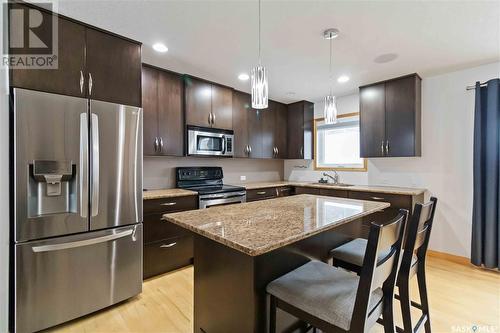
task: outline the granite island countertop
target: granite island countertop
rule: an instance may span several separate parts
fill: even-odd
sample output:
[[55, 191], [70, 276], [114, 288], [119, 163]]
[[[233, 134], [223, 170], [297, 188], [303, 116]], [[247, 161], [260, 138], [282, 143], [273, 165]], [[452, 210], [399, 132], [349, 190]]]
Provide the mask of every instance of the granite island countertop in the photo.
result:
[[352, 221], [359, 218], [389, 207], [390, 203], [349, 199], [303, 194], [293, 196], [219, 207], [168, 214], [163, 215], [164, 220], [168, 221], [251, 256], [257, 256], [292, 243]]

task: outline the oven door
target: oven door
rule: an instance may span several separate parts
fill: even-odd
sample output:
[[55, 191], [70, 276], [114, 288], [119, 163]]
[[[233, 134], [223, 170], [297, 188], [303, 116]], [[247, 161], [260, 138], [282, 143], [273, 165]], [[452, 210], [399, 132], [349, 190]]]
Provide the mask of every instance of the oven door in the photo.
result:
[[233, 204], [246, 202], [246, 192], [234, 192], [230, 193], [223, 193], [217, 194], [199, 195], [199, 207], [200, 209], [218, 206]]
[[232, 150], [228, 151], [227, 148], [227, 134], [222, 132], [212, 131], [200, 129], [188, 129], [188, 155], [195, 155], [218, 156], [232, 156]]

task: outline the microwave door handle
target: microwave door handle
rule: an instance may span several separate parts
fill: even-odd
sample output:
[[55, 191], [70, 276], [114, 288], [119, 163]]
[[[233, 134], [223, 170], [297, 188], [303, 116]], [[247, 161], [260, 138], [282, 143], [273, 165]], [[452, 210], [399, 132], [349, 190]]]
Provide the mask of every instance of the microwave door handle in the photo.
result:
[[227, 139], [225, 135], [223, 135], [222, 138], [222, 154], [223, 156], [226, 152], [226, 145], [227, 147], [226, 141]]
[[92, 217], [98, 216], [99, 206], [99, 131], [98, 116], [92, 112], [91, 124], [92, 123], [91, 131], [92, 163], [92, 182], [91, 199], [91, 203]]

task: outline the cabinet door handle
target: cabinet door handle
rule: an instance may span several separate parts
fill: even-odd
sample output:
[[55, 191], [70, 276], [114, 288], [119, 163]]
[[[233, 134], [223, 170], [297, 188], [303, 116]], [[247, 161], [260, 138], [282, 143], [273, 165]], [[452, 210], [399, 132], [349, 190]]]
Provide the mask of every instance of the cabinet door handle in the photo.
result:
[[212, 124], [215, 125], [216, 117], [214, 113], [212, 113]]
[[384, 140], [382, 140], [381, 147], [381, 152], [383, 156], [384, 154]]
[[80, 70], [80, 88], [81, 94], [83, 94], [84, 78], [83, 71]]
[[162, 152], [163, 150], [164, 145], [163, 140], [163, 139], [161, 136], [159, 139], [159, 151]]
[[302, 157], [303, 159], [304, 153], [304, 149], [305, 148], [301, 147], [300, 152], [300, 157]]
[[212, 113], [210, 112], [208, 116], [208, 124], [211, 125], [212, 123]]
[[90, 96], [92, 92], [93, 82], [91, 73], [89, 73], [89, 94]]
[[373, 196], [369, 198], [372, 198], [370, 199], [377, 200], [386, 200], [384, 199], [386, 198]]
[[249, 146], [249, 153], [253, 152], [252, 151], [252, 148], [250, 144]]
[[158, 152], [159, 143], [158, 138], [159, 137], [155, 137], [154, 142], [154, 151], [157, 152]]
[[386, 143], [385, 147], [386, 153], [386, 155], [389, 155], [389, 140], [387, 140]]
[[279, 154], [279, 150], [277, 146], [276, 148], [276, 156], [280, 155]]
[[165, 244], [161, 245], [160, 248], [169, 248], [174, 246], [178, 243], [176, 242], [171, 242], [173, 243]]
[[255, 194], [259, 195], [265, 195], [266, 193], [266, 191], [260, 191]]
[[162, 206], [173, 206], [177, 204], [177, 202], [168, 202], [160, 204]]

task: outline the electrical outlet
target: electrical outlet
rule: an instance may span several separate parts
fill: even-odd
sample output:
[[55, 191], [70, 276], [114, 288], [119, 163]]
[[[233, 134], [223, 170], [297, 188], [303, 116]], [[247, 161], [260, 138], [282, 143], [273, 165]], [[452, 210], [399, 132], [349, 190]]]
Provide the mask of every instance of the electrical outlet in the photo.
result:
[[246, 181], [246, 176], [240, 176], [240, 181]]

